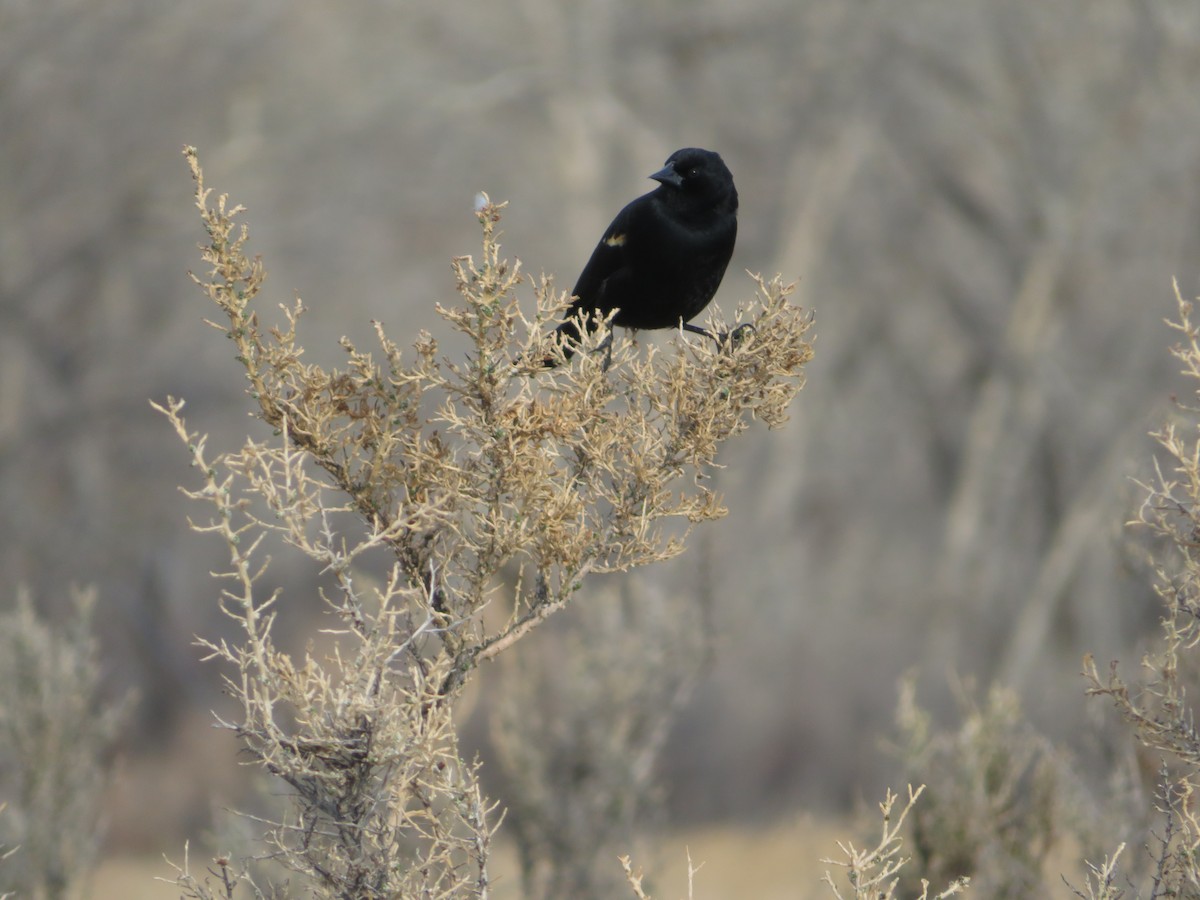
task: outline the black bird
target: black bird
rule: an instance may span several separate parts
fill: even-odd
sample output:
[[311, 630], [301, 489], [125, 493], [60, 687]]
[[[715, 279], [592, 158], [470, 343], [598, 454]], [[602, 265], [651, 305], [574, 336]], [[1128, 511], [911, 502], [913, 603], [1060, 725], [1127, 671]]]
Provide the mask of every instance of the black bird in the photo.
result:
[[683, 327], [686, 331], [717, 337], [689, 322], [708, 305], [718, 288], [731, 257], [736, 241], [738, 197], [731, 173], [717, 152], [687, 147], [672, 154], [662, 169], [648, 177], [660, 183], [659, 187], [627, 204], [610, 224], [579, 277], [572, 293], [575, 299], [568, 312], [569, 317], [556, 331], [568, 359], [579, 345], [578, 312], [585, 312], [584, 326], [592, 333], [601, 318], [616, 309], [613, 324], [636, 330]]

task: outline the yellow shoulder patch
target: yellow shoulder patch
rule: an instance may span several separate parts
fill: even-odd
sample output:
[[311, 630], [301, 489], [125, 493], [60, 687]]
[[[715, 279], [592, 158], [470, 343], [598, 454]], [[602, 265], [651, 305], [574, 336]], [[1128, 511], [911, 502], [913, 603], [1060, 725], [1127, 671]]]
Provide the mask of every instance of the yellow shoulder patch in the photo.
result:
[[616, 233], [605, 239], [605, 244], [611, 247], [619, 247], [624, 245], [626, 241], [626, 236], [622, 233]]

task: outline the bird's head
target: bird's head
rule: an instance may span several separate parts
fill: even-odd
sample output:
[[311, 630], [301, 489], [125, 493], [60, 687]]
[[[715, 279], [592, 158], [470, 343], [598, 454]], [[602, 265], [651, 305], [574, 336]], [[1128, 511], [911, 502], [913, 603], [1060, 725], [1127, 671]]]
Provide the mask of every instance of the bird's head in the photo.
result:
[[667, 194], [673, 201], [693, 207], [719, 207], [732, 211], [737, 210], [737, 194], [732, 174], [718, 153], [698, 148], [684, 148], [672, 154], [662, 169], [649, 176], [663, 186], [659, 190]]

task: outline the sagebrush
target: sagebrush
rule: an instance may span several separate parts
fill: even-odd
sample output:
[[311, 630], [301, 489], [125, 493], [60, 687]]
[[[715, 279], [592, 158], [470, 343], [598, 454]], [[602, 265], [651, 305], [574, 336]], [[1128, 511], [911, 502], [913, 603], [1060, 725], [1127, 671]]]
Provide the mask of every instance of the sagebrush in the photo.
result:
[[[482, 255], [454, 260], [459, 304], [439, 309], [457, 349], [451, 357], [428, 332], [415, 335], [406, 350], [375, 322], [378, 358], [343, 339], [346, 367], [330, 370], [304, 362], [300, 335], [303, 303], [284, 305], [278, 327], [262, 325], [257, 305], [264, 281], [263, 263], [247, 254], [247, 232], [225, 195], [212, 199], [193, 149], [186, 149], [208, 240], [202, 253], [209, 272], [195, 279], [222, 317], [212, 325], [231, 340], [256, 411], [274, 435], [249, 438], [240, 449], [210, 454], [205, 439], [189, 430], [176, 398], [160, 406], [188, 447], [202, 483], [186, 493], [212, 510], [195, 529], [219, 535], [231, 554], [219, 603], [240, 629], [239, 639], [203, 641], [210, 658], [224, 662], [227, 691], [237, 702], [238, 716], [223, 720], [255, 762], [291, 788], [287, 812], [267, 823], [264, 854], [320, 897], [488, 896], [490, 842], [502, 815], [480, 790], [477, 764], [461, 757], [453, 715], [455, 703], [480, 664], [507, 650], [575, 596], [590, 573], [626, 571], [680, 554], [693, 525], [724, 515], [720, 497], [705, 483], [721, 445], [758, 418], [771, 428], [782, 423], [811, 354], [808, 315], [787, 301], [788, 285], [758, 278], [756, 294], [739, 312], [742, 341], [681, 340], [670, 353], [618, 339], [610, 360], [586, 351], [570, 365], [546, 373], [539, 362], [557, 351], [547, 326], [568, 304], [546, 278], [533, 283], [536, 314], [527, 317], [519, 305], [520, 265], [502, 260], [497, 238], [501, 207], [485, 200], [476, 212], [483, 232]], [[263, 549], [268, 538], [280, 540], [310, 560], [314, 585], [328, 613], [327, 649], [293, 657], [274, 643], [274, 622], [289, 613], [288, 598], [259, 588], [270, 561]], [[224, 858], [219, 877], [196, 878], [184, 867], [176, 878], [188, 897], [230, 896], [240, 882], [260, 897], [275, 889], [234, 858]], [[586, 341], [585, 351], [604, 339], [603, 329]], [[730, 331], [714, 311], [713, 332]]]

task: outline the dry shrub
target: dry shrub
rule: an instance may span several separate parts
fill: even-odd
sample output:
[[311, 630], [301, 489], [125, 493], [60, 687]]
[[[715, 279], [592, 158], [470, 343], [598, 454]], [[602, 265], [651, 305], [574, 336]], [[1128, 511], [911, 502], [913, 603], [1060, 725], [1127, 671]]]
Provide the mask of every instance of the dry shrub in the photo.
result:
[[901, 873], [912, 858], [903, 854], [903, 831], [907, 820], [924, 790], [924, 786], [913, 789], [910, 785], [905, 805], [897, 813], [896, 808], [898, 796], [889, 790], [880, 805], [882, 825], [878, 842], [866, 849], [856, 848], [853, 843], [838, 843], [845, 859], [839, 860], [826, 859], [822, 861], [841, 870], [846, 894], [832, 872], [827, 871], [823, 880], [838, 900], [892, 900], [899, 896], [912, 896], [920, 900], [940, 900], [960, 893], [970, 881], [966, 876], [956, 878], [945, 888], [932, 895], [929, 894], [930, 881], [920, 879], [920, 894], [900, 891]]
[[937, 731], [929, 714], [917, 705], [913, 679], [903, 680], [897, 716], [898, 735], [894, 747], [908, 779], [928, 784], [925, 795], [911, 812], [905, 834], [911, 843], [914, 863], [899, 878], [903, 896], [915, 894], [919, 888], [918, 875], [938, 883], [969, 876], [972, 890], [987, 898], [1024, 898], [1044, 893], [1043, 867], [1070, 817], [1075, 795], [1065, 758], [1024, 719], [1016, 692], [994, 685], [980, 704], [966, 687], [958, 691], [962, 721], [955, 730]]
[[665, 595], [629, 581], [618, 591], [599, 591], [571, 610], [569, 628], [555, 630], [527, 652], [505, 658], [497, 703], [490, 720], [499, 766], [507, 786], [508, 830], [517, 843], [522, 875], [522, 896], [527, 898], [614, 897], [623, 879], [613, 862], [661, 812], [661, 792], [656, 789], [656, 762], [678, 708], [688, 699], [707, 655], [702, 598], [676, 593]]
[[0, 615], [0, 794], [7, 799], [0, 815], [0, 891], [35, 900], [86, 897], [87, 881], [95, 865], [103, 833], [102, 800], [113, 773], [117, 742], [128, 716], [133, 695], [113, 699], [104, 693], [98, 643], [91, 631], [96, 602], [94, 591], [75, 591], [71, 616], [61, 625], [52, 626], [38, 617], [28, 592], [21, 590], [13, 609]]
[[[1090, 655], [1084, 659], [1084, 673], [1090, 683], [1089, 694], [1108, 697], [1131, 727], [1144, 750], [1163, 759], [1156, 801], [1161, 823], [1146, 845], [1153, 865], [1146, 878], [1145, 897], [1200, 897], [1200, 829], [1194, 797], [1200, 768], [1200, 739], [1188, 693], [1199, 685], [1200, 663], [1196, 649], [1200, 641], [1200, 440], [1195, 436], [1200, 423], [1200, 406], [1178, 401], [1175, 418], [1152, 435], [1162, 451], [1155, 461], [1153, 478], [1138, 484], [1144, 494], [1142, 503], [1130, 525], [1146, 532], [1155, 540], [1150, 560], [1155, 576], [1155, 590], [1162, 604], [1161, 634], [1143, 657], [1140, 677], [1130, 685], [1115, 661], [1103, 675]], [[1194, 384], [1200, 381], [1200, 327], [1193, 320], [1194, 306], [1180, 295], [1176, 285], [1178, 319], [1167, 323], [1181, 336], [1171, 353], [1182, 363], [1182, 374]], [[1112, 899], [1122, 895], [1112, 875], [1120, 848], [1101, 866], [1094, 866], [1088, 896]]]
[[[556, 351], [547, 324], [568, 305], [545, 279], [535, 285], [537, 314], [527, 319], [517, 301], [521, 267], [501, 259], [497, 239], [500, 205], [480, 203], [483, 255], [454, 260], [460, 304], [438, 311], [468, 350], [449, 360], [425, 332], [405, 351], [376, 323], [379, 360], [343, 339], [346, 367], [328, 370], [304, 362], [298, 335], [303, 303], [284, 306], [281, 326], [265, 328], [254, 305], [265, 277], [261, 261], [246, 254], [247, 233], [224, 195], [212, 201], [193, 149], [186, 149], [208, 242], [202, 247], [209, 274], [195, 280], [222, 315], [213, 325], [232, 341], [258, 416], [275, 431], [271, 440], [250, 439], [238, 450], [210, 455], [204, 438], [189, 431], [178, 399], [160, 406], [187, 445], [202, 483], [187, 494], [212, 510], [196, 530], [218, 534], [230, 551], [219, 604], [240, 630], [237, 640], [203, 641], [210, 657], [225, 662], [226, 685], [240, 712], [222, 724], [236, 734], [252, 760], [290, 786], [288, 812], [265, 824], [266, 853], [317, 897], [487, 896], [490, 841], [501, 817], [479, 789], [478, 765], [461, 758], [452, 716], [456, 700], [481, 663], [510, 648], [572, 599], [589, 573], [624, 571], [681, 553], [692, 526], [725, 513], [705, 481], [721, 444], [758, 419], [773, 427], [783, 422], [810, 355], [807, 316], [787, 302], [788, 285], [757, 278], [758, 294], [738, 315], [754, 327], [740, 342], [685, 341], [675, 353], [637, 350], [619, 339], [610, 361], [586, 352], [568, 366], [546, 371], [539, 362]], [[287, 599], [259, 587], [270, 561], [262, 551], [267, 537], [278, 538], [308, 559], [330, 620], [328, 651], [288, 655], [272, 639], [275, 617], [289, 615]], [[232, 896], [240, 883], [258, 897], [276, 890], [256, 883], [245, 863], [228, 856], [204, 879], [182, 866], [175, 879], [189, 897]], [[510, 568], [519, 572], [506, 594], [497, 590]], [[364, 577], [368, 567], [387, 571], [382, 580]]]
[[[931, 788], [919, 806], [914, 793], [901, 816], [914, 849], [912, 858], [899, 857], [900, 823], [889, 833], [890, 802], [884, 805], [885, 839], [879, 846], [893, 851], [864, 856], [849, 848], [847, 865], [854, 896], [889, 897], [896, 891], [925, 896], [929, 885], [911, 872], [942, 879], [970, 875], [972, 889], [987, 897], [1047, 896], [1051, 889], [1040, 876], [1055, 837], [1067, 826], [1085, 843], [1094, 843], [1101, 830], [1128, 835], [1098, 862], [1086, 861], [1082, 887], [1066, 882], [1071, 893], [1085, 900], [1200, 898], [1200, 818], [1196, 795], [1200, 769], [1200, 736], [1189, 697], [1200, 685], [1200, 494], [1200, 404], [1177, 402], [1175, 418], [1152, 435], [1160, 449], [1152, 479], [1137, 483], [1144, 498], [1130, 525], [1152, 539], [1148, 558], [1162, 606], [1161, 633], [1143, 655], [1140, 676], [1131, 684], [1114, 661], [1103, 675], [1089, 654], [1083, 662], [1090, 695], [1108, 697], [1131, 728], [1138, 745], [1136, 767], [1144, 774], [1157, 766], [1157, 784], [1152, 805], [1157, 820], [1146, 828], [1143, 809], [1117, 809], [1142, 794], [1119, 786], [1125, 773], [1113, 772], [1114, 790], [1086, 799], [1055, 749], [1023, 723], [1014, 693], [995, 687], [982, 707], [969, 704], [958, 732], [934, 733], [928, 716], [915, 706], [911, 681], [902, 688], [899, 753], [912, 775], [930, 780]], [[1178, 318], [1167, 323], [1183, 338], [1171, 349], [1187, 379], [1200, 383], [1200, 326], [1194, 320], [1194, 306], [1176, 290]], [[1143, 834], [1136, 852], [1128, 851], [1135, 834]], [[1090, 813], [1097, 821], [1072, 821]]]

